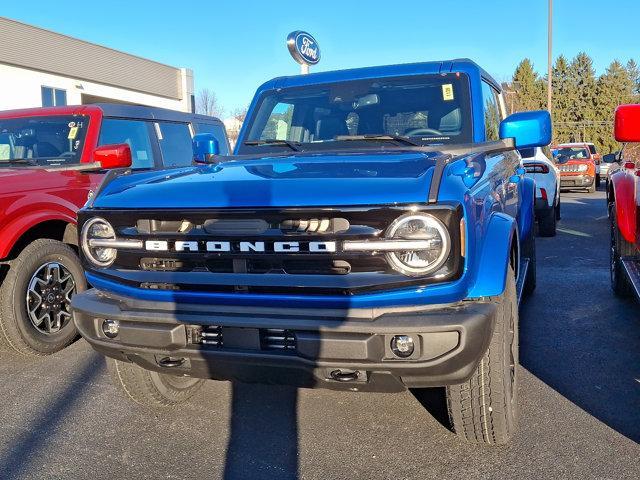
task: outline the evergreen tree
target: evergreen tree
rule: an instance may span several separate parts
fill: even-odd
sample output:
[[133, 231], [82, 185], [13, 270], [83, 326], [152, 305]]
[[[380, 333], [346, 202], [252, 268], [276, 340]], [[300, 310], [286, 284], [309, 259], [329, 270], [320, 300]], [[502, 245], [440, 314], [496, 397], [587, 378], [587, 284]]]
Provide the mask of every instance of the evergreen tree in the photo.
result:
[[513, 80], [514, 86], [517, 92], [514, 107], [514, 111], [522, 111], [537, 110], [543, 108], [544, 88], [543, 82], [535, 71], [532, 62], [526, 57], [517, 67], [513, 76]]
[[576, 121], [582, 124], [578, 126], [579, 130], [573, 132], [574, 138], [571, 140], [581, 140], [586, 141], [596, 133], [592, 125], [596, 118], [596, 108], [595, 104], [597, 93], [597, 83], [592, 60], [586, 53], [581, 52], [572, 60], [568, 70], [568, 81], [576, 87], [575, 108], [575, 113]]
[[559, 55], [552, 70], [553, 78], [552, 114], [554, 129], [554, 142], [559, 143], [573, 140], [574, 136], [575, 124], [572, 122], [577, 122], [577, 116], [575, 107], [577, 95], [577, 87], [569, 77], [569, 63], [564, 55]]
[[626, 64], [626, 68], [627, 72], [633, 83], [633, 89], [634, 101], [637, 102], [640, 100], [640, 83], [640, 68], [637, 64], [634, 59], [630, 59]]
[[612, 123], [614, 116], [615, 109], [619, 105], [633, 102], [634, 94], [637, 84], [631, 76], [629, 68], [622, 65], [618, 60], [614, 60], [609, 66], [606, 71], [597, 81], [597, 94], [595, 98], [596, 112], [596, 118], [599, 122], [593, 139], [594, 143], [606, 152], [611, 152], [617, 150], [617, 144], [612, 135]]

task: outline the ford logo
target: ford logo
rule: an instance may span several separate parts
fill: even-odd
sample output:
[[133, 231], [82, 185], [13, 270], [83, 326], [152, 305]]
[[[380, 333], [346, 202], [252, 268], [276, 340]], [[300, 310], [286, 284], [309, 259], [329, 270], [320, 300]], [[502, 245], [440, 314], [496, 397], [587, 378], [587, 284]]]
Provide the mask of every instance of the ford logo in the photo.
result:
[[316, 65], [320, 60], [320, 50], [317, 41], [309, 33], [302, 31], [293, 31], [287, 38], [287, 44], [289, 51], [296, 62], [303, 65]]

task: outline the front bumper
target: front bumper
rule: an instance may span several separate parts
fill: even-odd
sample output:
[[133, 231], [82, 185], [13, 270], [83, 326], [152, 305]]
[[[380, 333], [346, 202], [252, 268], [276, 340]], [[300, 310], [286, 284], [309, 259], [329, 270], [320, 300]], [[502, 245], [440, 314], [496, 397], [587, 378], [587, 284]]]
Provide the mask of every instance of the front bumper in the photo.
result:
[[[455, 304], [389, 309], [353, 309], [349, 310], [215, 306], [156, 303], [104, 294], [94, 289], [73, 297], [74, 320], [81, 334], [97, 351], [119, 360], [133, 362], [147, 369], [165, 373], [211, 379], [363, 391], [400, 391], [410, 387], [430, 387], [462, 383], [470, 377], [487, 349], [493, 332], [498, 304], [490, 301], [466, 301]], [[415, 350], [410, 357], [401, 360], [392, 353], [390, 345], [394, 335], [411, 335], [415, 341]], [[263, 341], [273, 329], [282, 329], [295, 339], [294, 348], [273, 350]], [[217, 326], [222, 337], [222, 346], [202, 345], [197, 340], [203, 326], [207, 329]], [[100, 328], [104, 319], [119, 320], [121, 329], [115, 339], [108, 339]]]
[[560, 176], [561, 188], [586, 188], [591, 186], [595, 181], [595, 177], [588, 175], [569, 175], [565, 176]]

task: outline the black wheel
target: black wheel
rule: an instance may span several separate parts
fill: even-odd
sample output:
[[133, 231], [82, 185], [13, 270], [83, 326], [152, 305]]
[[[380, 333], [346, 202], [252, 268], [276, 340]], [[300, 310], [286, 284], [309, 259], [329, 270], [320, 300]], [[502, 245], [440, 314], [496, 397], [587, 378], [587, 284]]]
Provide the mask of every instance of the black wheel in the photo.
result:
[[615, 208], [615, 203], [610, 203], [610, 271], [611, 287], [615, 294], [621, 297], [630, 297], [633, 293], [633, 288], [630, 283], [621, 261], [621, 257], [637, 255], [634, 245], [624, 239], [619, 230]]
[[600, 174], [596, 174], [595, 181], [595, 187], [598, 188], [600, 187], [601, 183], [601, 176]]
[[10, 265], [10, 268], [0, 288], [0, 342], [25, 355], [46, 355], [54, 353], [66, 347], [78, 336], [72, 319], [70, 305], [71, 297], [76, 293], [86, 290], [86, 281], [78, 258], [74, 250], [67, 245], [57, 241], [48, 239], [38, 239], [27, 246]]
[[481, 360], [470, 380], [460, 385], [446, 387], [449, 417], [454, 431], [468, 442], [496, 445], [506, 444], [517, 430], [518, 410], [517, 392], [518, 382], [518, 307], [517, 303], [514, 271], [510, 268], [506, 289], [503, 295], [494, 300], [498, 305], [497, 320], [489, 348]]
[[204, 380], [190, 377], [171, 375], [146, 370], [136, 364], [124, 362], [109, 358], [107, 358], [107, 366], [113, 381], [131, 399], [137, 403], [149, 407], [171, 407], [186, 401], [202, 387]]
[[591, 186], [589, 186], [587, 190], [589, 194], [590, 193], [595, 193], [596, 191], [596, 182], [594, 181]]
[[546, 209], [539, 215], [538, 224], [538, 231], [540, 236], [545, 237], [551, 237], [556, 236], [557, 211], [552, 207]]
[[561, 220], [561, 201], [559, 197], [558, 200], [557, 204], [555, 208], [556, 220]]

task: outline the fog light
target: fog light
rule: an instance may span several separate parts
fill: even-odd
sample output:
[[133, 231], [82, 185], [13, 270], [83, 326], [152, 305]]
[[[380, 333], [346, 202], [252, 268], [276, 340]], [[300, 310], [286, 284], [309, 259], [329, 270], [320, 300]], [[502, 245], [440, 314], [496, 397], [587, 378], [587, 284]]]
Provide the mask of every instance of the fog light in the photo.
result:
[[115, 320], [110, 320], [108, 319], [103, 321], [102, 326], [102, 330], [105, 335], [109, 338], [113, 339], [118, 335], [119, 331], [119, 321]]
[[401, 358], [406, 358], [412, 355], [414, 351], [414, 341], [412, 337], [408, 335], [397, 335], [392, 338], [391, 345], [392, 350], [395, 355]]

